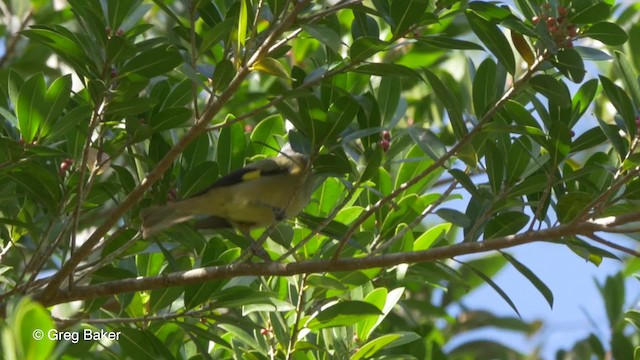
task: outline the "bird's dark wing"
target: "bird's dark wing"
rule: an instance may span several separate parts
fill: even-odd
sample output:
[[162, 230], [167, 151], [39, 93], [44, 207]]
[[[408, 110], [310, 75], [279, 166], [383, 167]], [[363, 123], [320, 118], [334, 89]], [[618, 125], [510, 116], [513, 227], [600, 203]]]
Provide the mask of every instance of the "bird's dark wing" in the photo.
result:
[[194, 195], [195, 196], [201, 195], [209, 191], [214, 188], [232, 186], [242, 182], [252, 181], [264, 176], [269, 176], [289, 173], [290, 169], [287, 167], [280, 166], [274, 161], [270, 159], [266, 159], [254, 164], [251, 164], [243, 168], [235, 170], [220, 178], [209, 187], [206, 189]]

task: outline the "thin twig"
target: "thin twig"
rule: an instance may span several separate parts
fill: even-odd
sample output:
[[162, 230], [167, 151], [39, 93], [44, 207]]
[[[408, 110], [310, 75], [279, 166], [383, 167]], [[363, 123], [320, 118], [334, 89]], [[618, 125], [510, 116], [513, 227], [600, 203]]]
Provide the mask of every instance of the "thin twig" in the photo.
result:
[[634, 250], [615, 243], [604, 239], [595, 234], [589, 234], [586, 236], [593, 240], [606, 246], [623, 252], [628, 254], [632, 256], [640, 258], [640, 252]]
[[291, 335], [287, 351], [287, 355], [286, 359], [291, 360], [293, 355], [295, 346], [300, 329], [300, 321], [304, 312], [305, 299], [304, 295], [308, 274], [302, 274], [300, 281], [298, 292], [298, 296], [294, 323], [292, 325]]

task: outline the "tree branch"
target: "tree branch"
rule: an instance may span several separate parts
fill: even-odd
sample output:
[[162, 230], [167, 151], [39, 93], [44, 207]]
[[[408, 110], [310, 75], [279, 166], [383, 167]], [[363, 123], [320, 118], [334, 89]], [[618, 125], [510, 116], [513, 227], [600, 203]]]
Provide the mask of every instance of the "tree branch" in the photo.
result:
[[[600, 225], [595, 222], [586, 222], [575, 225], [569, 224], [539, 231], [512, 235], [486, 241], [462, 243], [415, 252], [394, 253], [374, 257], [313, 260], [289, 263], [238, 263], [187, 270], [153, 277], [125, 279], [84, 286], [77, 286], [72, 289], [56, 293], [51, 297], [46, 299], [39, 293], [34, 297], [47, 306], [78, 300], [87, 300], [122, 293], [196, 284], [212, 280], [226, 279], [242, 276], [287, 276], [310, 273], [326, 273], [329, 268], [333, 271], [348, 271], [434, 261], [458, 256], [502, 249], [533, 242], [550, 240], [578, 234], [588, 235], [600, 230]], [[640, 219], [640, 212], [636, 214]]]

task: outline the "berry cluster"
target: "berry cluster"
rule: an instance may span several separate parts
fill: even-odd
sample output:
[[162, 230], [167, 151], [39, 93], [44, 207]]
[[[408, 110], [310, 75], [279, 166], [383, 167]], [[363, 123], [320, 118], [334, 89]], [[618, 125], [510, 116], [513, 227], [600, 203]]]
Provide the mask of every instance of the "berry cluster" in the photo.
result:
[[547, 30], [558, 47], [563, 48], [573, 48], [573, 41], [578, 34], [578, 29], [576, 25], [570, 22], [568, 17], [569, 11], [565, 6], [558, 6], [555, 12], [552, 11], [552, 6], [548, 3], [543, 4], [540, 16], [534, 16], [531, 22], [535, 25], [543, 21]]
[[378, 143], [378, 144], [382, 149], [385, 153], [389, 149], [391, 141], [391, 136], [389, 131], [386, 130], [381, 133], [381, 138]]

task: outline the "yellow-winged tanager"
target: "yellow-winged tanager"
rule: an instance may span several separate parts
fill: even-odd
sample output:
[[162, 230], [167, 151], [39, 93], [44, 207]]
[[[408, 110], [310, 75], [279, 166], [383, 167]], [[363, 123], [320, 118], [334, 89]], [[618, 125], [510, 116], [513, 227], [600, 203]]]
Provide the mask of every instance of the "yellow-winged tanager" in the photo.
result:
[[141, 212], [143, 237], [147, 238], [175, 224], [198, 218], [196, 228], [224, 228], [233, 227], [238, 229], [247, 237], [250, 229], [256, 227], [266, 227], [288, 218], [292, 218], [302, 211], [309, 201], [314, 188], [310, 165], [307, 156], [291, 151], [272, 158], [259, 161], [232, 172], [216, 181], [210, 188], [191, 198], [145, 209]]

